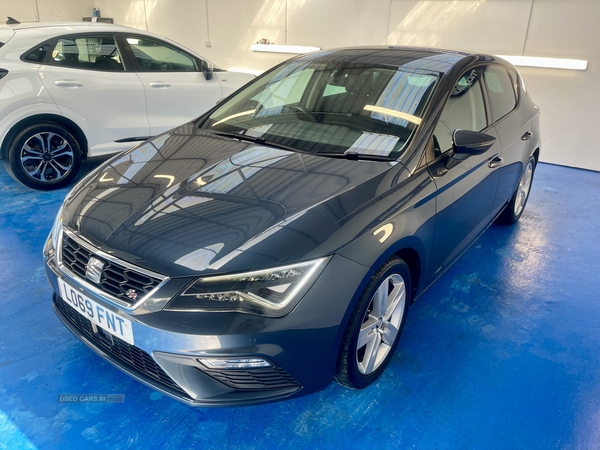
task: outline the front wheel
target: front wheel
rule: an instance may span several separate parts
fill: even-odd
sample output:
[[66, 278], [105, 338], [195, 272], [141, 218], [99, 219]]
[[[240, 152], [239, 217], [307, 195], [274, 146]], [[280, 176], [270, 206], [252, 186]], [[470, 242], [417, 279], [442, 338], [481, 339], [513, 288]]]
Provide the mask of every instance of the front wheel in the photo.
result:
[[57, 189], [66, 185], [71, 182], [77, 173], [81, 164], [81, 150], [78, 142], [69, 131], [57, 124], [49, 122], [28, 126], [15, 135], [9, 144], [8, 153], [8, 159], [5, 163], [9, 173], [14, 179], [31, 188], [43, 190]]
[[384, 264], [373, 277], [362, 294], [351, 316], [344, 335], [336, 367], [335, 380], [342, 385], [355, 389], [362, 389], [374, 382], [382, 373], [391, 359], [396, 348], [404, 326], [410, 301], [411, 281], [409, 268], [403, 260], [394, 256]]
[[531, 189], [536, 163], [535, 158], [531, 156], [526, 164], [525, 169], [521, 177], [518, 185], [510, 201], [498, 218], [498, 223], [509, 224], [514, 224], [519, 220], [525, 208]]

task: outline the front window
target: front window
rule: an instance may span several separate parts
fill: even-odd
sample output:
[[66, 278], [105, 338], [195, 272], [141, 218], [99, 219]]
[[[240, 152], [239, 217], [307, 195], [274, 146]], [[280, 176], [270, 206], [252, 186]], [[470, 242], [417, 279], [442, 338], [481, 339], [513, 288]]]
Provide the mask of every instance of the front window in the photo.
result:
[[438, 73], [408, 67], [320, 60], [296, 60], [282, 66], [261, 78], [222, 105], [199, 126], [208, 131], [232, 133], [263, 139], [269, 142], [316, 154], [335, 154], [352, 153], [397, 159], [406, 148], [420, 123], [438, 78]]
[[198, 69], [195, 59], [181, 51], [156, 40], [144, 37], [126, 36], [126, 42], [130, 47], [141, 71], [197, 71]]
[[436, 157], [451, 149], [453, 144], [453, 135], [455, 130], [460, 129], [474, 131], [481, 131], [487, 127], [485, 108], [481, 86], [480, 77], [478, 69], [474, 68], [467, 71], [459, 80], [452, 91], [445, 105], [434, 131], [433, 136], [435, 156]]

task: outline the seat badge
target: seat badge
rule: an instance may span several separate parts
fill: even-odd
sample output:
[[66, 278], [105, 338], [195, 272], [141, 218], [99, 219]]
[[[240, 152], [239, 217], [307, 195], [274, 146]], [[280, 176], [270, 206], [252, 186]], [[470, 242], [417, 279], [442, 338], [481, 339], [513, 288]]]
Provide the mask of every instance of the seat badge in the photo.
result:
[[92, 256], [88, 261], [86, 268], [86, 278], [94, 282], [95, 283], [99, 283], [101, 279], [102, 273], [104, 266], [104, 262]]

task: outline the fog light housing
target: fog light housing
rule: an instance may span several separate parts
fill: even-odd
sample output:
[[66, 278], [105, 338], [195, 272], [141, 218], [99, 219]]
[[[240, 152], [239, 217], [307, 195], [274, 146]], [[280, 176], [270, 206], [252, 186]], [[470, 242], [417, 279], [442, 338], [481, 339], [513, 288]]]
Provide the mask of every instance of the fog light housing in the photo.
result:
[[245, 369], [260, 368], [271, 367], [272, 364], [261, 358], [203, 358], [197, 360], [209, 369]]

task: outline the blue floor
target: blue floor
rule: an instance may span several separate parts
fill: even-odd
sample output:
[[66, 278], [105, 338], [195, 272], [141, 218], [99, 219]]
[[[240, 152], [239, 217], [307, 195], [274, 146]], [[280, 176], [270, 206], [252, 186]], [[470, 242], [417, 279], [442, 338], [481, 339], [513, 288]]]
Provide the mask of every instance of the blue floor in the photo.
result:
[[[536, 449], [600, 449], [600, 173], [542, 164], [538, 167], [529, 203], [520, 223], [513, 227], [492, 226], [468, 252], [410, 309], [407, 325], [399, 349], [381, 380], [364, 391], [351, 391], [334, 384], [322, 392], [290, 401], [256, 407], [221, 409], [192, 409], [141, 385], [102, 360], [80, 342], [58, 321], [51, 309], [51, 291], [44, 276], [41, 249], [65, 190], [40, 194], [15, 184], [1, 167], [0, 173], [0, 448], [197, 448], [202, 449], [263, 448]], [[58, 394], [125, 394], [124, 404], [58, 404]]]

